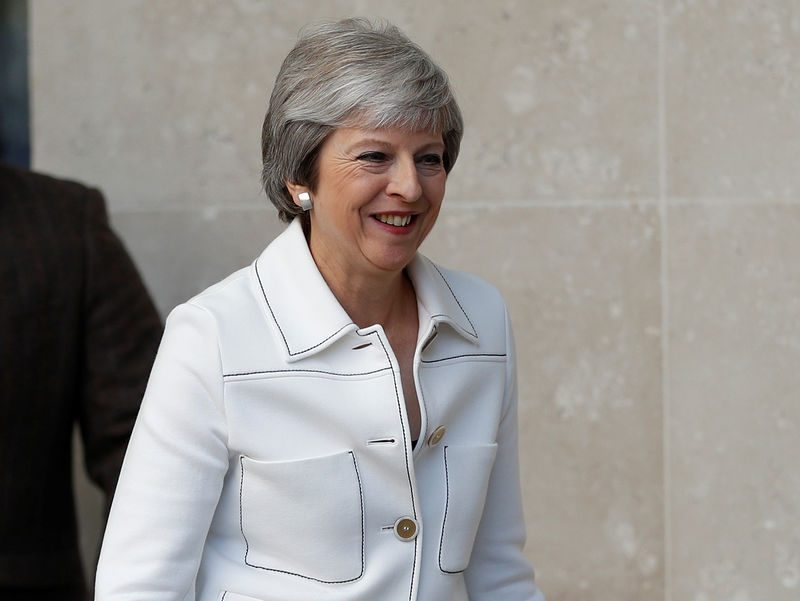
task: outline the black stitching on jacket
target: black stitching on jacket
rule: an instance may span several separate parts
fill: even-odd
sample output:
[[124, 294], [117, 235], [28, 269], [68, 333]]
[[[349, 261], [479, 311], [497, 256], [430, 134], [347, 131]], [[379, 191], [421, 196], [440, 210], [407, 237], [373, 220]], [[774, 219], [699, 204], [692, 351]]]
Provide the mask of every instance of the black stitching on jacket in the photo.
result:
[[446, 486], [446, 501], [441, 533], [438, 558], [439, 564], [439, 568], [443, 573], [452, 574], [462, 573], [464, 570], [453, 571], [445, 570], [442, 565], [442, 553], [445, 531], [448, 510], [449, 508], [449, 474], [447, 460], [447, 452], [448, 446], [445, 446], [443, 451]]
[[305, 349], [296, 352], [292, 352], [289, 346], [285, 335], [276, 317], [268, 300], [258, 268], [258, 264], [257, 260], [254, 264], [256, 274], [263, 296], [274, 322], [278, 328], [287, 350], [287, 353], [291, 356], [299, 355], [309, 351], [322, 345], [329, 340], [334, 337], [340, 332], [346, 328], [354, 325], [352, 322], [341, 327], [335, 332], [320, 342]]
[[426, 360], [422, 358], [421, 363], [425, 363], [427, 364], [441, 362], [453, 359], [461, 358], [476, 357], [505, 357], [508, 355], [505, 353], [474, 353], [472, 354], [464, 354], [452, 356], [436, 359], [432, 359]]
[[372, 375], [391, 369], [390, 367], [386, 367], [366, 372], [341, 373], [322, 370], [308, 369], [293, 369], [271, 370], [265, 370], [246, 372], [223, 374], [223, 378], [229, 378], [243, 376], [265, 374], [292, 373], [316, 373], [339, 376], [357, 376]]
[[431, 262], [431, 263], [438, 273], [448, 288], [453, 297], [467, 320], [472, 328], [473, 332], [469, 334], [473, 336], [473, 337], [478, 338], [477, 331], [473, 323], [464, 309], [460, 302], [458, 298], [453, 291], [451, 286], [444, 276], [439, 268], [435, 263]]

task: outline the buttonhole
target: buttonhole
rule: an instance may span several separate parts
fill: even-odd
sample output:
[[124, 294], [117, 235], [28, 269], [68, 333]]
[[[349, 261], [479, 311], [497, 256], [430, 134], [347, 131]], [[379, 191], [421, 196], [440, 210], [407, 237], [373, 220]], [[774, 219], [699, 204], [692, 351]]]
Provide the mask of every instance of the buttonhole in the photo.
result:
[[383, 529], [381, 530], [388, 531], [394, 530], [394, 525], [388, 525], [381, 528]]
[[372, 345], [371, 341], [366, 343], [355, 347], [351, 350], [360, 350], [367, 347], [371, 346]]
[[396, 439], [392, 438], [381, 438], [377, 439], [368, 440], [366, 445], [387, 444], [394, 444], [396, 443]]

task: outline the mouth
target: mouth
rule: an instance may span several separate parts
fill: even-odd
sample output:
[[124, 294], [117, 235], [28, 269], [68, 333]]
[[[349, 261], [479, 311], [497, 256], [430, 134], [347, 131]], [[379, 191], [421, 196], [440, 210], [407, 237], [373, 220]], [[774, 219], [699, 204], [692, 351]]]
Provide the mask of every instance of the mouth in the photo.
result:
[[412, 223], [416, 217], [416, 215], [403, 215], [381, 214], [376, 214], [372, 216], [377, 220], [384, 224], [396, 227], [406, 227]]

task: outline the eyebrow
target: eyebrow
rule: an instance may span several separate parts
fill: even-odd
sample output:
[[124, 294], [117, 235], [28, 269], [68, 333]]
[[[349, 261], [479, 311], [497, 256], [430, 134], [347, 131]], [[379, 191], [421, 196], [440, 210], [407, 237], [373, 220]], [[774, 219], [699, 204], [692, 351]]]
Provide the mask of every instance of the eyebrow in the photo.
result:
[[[393, 146], [390, 142], [376, 138], [366, 138], [356, 142], [349, 147], [349, 150], [352, 151], [363, 146], [376, 145], [385, 148]], [[424, 144], [414, 151], [415, 154], [426, 149], [432, 148], [432, 147], [443, 152], [446, 147], [443, 141], [437, 141]]]

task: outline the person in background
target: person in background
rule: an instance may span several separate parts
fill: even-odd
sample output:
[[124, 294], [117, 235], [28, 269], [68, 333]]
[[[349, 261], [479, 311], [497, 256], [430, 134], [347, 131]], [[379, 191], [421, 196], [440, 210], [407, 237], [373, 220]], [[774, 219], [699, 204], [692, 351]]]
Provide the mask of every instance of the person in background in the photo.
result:
[[436, 221], [463, 132], [462, 118], [445, 73], [396, 27], [354, 19], [309, 28], [286, 58], [276, 80], [262, 132], [263, 178], [267, 194], [288, 226], [254, 262], [172, 311], [124, 463], [98, 565], [96, 601], [300, 601], [544, 601], [522, 551], [525, 538], [517, 458], [517, 390], [513, 340], [505, 304], [497, 289], [476, 277], [440, 267], [416, 252]]
[[80, 560], [72, 482], [72, 433], [76, 422], [80, 428], [88, 474], [110, 501], [162, 331], [162, 323], [138, 273], [119, 238], [111, 230], [100, 191], [0, 163], [0, 598], [4, 601], [76, 601], [86, 599], [86, 584]]

